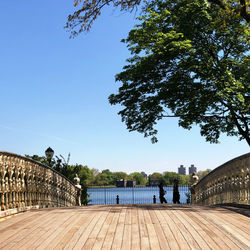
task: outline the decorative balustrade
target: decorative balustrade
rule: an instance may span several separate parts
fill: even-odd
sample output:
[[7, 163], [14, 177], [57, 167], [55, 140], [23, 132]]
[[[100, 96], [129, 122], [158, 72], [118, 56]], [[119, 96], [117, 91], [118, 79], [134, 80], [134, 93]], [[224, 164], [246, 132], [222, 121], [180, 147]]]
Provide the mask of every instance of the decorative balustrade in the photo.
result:
[[40, 207], [63, 206], [69, 206], [80, 205], [80, 200], [79, 198], [81, 190], [79, 185], [75, 185], [69, 180], [59, 173], [45, 165], [25, 157], [11, 153], [0, 151], [0, 202], [1, 210], [3, 211], [16, 208], [25, 208], [35, 206]]
[[234, 203], [239, 204], [250, 204], [250, 178], [249, 174], [250, 166], [250, 153], [248, 153], [232, 160], [218, 167], [212, 171], [198, 182], [197, 178], [195, 183], [191, 186], [192, 203], [195, 204], [209, 205], [220, 204], [230, 204]]

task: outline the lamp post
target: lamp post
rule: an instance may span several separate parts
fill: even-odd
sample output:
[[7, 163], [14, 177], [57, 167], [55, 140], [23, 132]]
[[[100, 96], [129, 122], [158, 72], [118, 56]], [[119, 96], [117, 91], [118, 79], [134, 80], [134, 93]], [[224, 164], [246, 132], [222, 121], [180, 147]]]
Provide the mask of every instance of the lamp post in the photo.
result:
[[51, 161], [53, 157], [54, 153], [54, 150], [52, 148], [48, 147], [45, 152], [46, 157], [49, 163], [50, 168], [51, 166]]

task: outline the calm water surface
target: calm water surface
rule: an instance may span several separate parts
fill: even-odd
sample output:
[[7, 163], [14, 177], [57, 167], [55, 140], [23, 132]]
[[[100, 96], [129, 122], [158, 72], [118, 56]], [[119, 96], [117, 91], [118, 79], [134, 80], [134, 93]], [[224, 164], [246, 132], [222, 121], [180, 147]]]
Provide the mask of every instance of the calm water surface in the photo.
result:
[[[136, 187], [134, 188], [88, 188], [88, 192], [90, 195], [89, 199], [92, 201], [89, 204], [95, 205], [100, 204], [116, 204], [116, 200], [117, 194], [119, 197], [119, 204], [138, 204], [153, 203], [153, 196], [156, 195], [156, 202], [160, 204], [159, 197], [159, 187]], [[189, 187], [187, 186], [179, 186], [180, 200], [181, 203], [186, 203], [187, 197], [185, 194], [186, 193], [190, 194]], [[165, 197], [168, 203], [172, 203], [173, 195], [173, 186], [168, 186], [163, 188], [166, 192]]]

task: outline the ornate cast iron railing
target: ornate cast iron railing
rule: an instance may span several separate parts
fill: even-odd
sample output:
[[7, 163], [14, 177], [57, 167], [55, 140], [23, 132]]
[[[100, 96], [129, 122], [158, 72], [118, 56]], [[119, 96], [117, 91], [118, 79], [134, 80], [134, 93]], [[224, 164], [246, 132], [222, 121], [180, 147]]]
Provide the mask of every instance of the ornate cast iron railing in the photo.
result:
[[225, 163], [212, 171], [198, 182], [193, 184], [191, 188], [192, 202], [194, 204], [208, 205], [221, 204], [243, 204], [250, 205], [250, 178], [249, 174], [250, 166], [250, 152]]
[[34, 206], [39, 207], [64, 206], [70, 206], [79, 205], [79, 198], [80, 192], [79, 185], [77, 187], [69, 180], [59, 173], [45, 165], [25, 157], [11, 153], [0, 151], [0, 202], [1, 210], [3, 211], [16, 208], [25, 208]]

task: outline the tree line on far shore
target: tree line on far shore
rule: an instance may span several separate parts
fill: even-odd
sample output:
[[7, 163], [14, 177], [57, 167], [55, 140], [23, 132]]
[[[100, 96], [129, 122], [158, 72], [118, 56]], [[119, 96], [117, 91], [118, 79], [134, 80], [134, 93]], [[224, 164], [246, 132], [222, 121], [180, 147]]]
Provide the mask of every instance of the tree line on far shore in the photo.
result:
[[[67, 160], [62, 156], [56, 156], [51, 159], [46, 158], [46, 156], [42, 156], [34, 155], [33, 156], [25, 155], [27, 157], [44, 164], [49, 166], [69, 179], [69, 180], [73, 181], [75, 174], [79, 176], [80, 180], [80, 184], [85, 187], [102, 186], [115, 186], [117, 180], [123, 179], [136, 181], [136, 186], [146, 186], [150, 185], [149, 180], [158, 180], [165, 185], [173, 185], [174, 179], [179, 179], [179, 185], [191, 185], [191, 175], [183, 175], [173, 172], [168, 172], [168, 171], [161, 173], [155, 172], [149, 175], [145, 178], [140, 172], [134, 172], [129, 174], [120, 171], [116, 172], [112, 172], [108, 169], [100, 171], [98, 169], [90, 168], [86, 165], [78, 164], [69, 165], [70, 155], [69, 153]], [[198, 171], [197, 175], [201, 178], [207, 174], [212, 170], [208, 169], [204, 171]]]

